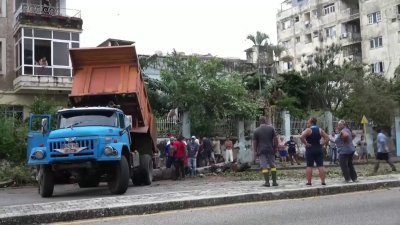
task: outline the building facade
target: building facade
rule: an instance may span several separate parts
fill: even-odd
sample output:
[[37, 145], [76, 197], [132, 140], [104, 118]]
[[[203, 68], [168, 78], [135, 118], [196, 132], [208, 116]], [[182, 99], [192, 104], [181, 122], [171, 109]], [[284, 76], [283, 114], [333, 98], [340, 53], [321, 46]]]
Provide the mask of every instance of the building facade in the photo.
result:
[[322, 48], [330, 45], [334, 43], [339, 44], [343, 47], [343, 52], [339, 57], [358, 61], [371, 66], [371, 72], [383, 75], [389, 78], [392, 77], [395, 69], [400, 63], [399, 59], [400, 37], [400, 0], [387, 0], [383, 1], [375, 0], [287, 0], [282, 2], [282, 6], [277, 15], [277, 20], [278, 42], [287, 48], [285, 54], [293, 58], [292, 62], [280, 62], [279, 71], [284, 72], [292, 69], [297, 70], [301, 70], [304, 65], [311, 57], [317, 47]]
[[0, 102], [1, 110], [11, 115], [22, 118], [27, 117], [29, 112], [29, 106], [33, 101], [35, 96], [45, 96], [53, 98], [56, 101], [65, 102], [72, 86], [72, 67], [69, 55], [69, 48], [78, 48], [80, 44], [80, 34], [82, 30], [81, 11], [66, 8], [66, 0], [0, 0], [0, 84]]

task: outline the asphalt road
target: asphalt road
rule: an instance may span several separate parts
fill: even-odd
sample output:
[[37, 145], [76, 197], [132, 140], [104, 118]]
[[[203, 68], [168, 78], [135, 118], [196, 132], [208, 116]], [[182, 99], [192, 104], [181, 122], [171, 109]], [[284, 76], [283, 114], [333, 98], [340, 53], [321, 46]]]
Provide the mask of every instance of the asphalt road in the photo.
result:
[[[119, 196], [110, 194], [106, 183], [101, 183], [99, 188], [79, 188], [77, 184], [61, 185], [56, 185], [54, 191], [53, 197], [49, 198], [42, 198], [38, 193], [38, 188], [33, 186], [10, 188], [0, 188], [0, 206], [20, 205], [25, 204], [42, 203], [64, 201], [84, 199], [90, 199], [102, 197], [112, 197]], [[174, 191], [178, 192], [183, 191], [190, 191], [197, 189], [229, 186], [233, 184], [230, 183], [226, 183], [225, 180], [219, 177], [208, 177], [206, 178], [187, 179], [183, 181], [174, 181], [170, 180], [156, 181], [149, 186], [135, 186], [131, 183], [125, 195], [138, 195], [156, 193], [160, 193], [168, 191]]]
[[207, 224], [230, 225], [241, 225], [245, 224], [266, 225], [278, 224], [315, 225], [321, 224], [328, 225], [350, 224], [355, 225], [400, 225], [400, 188], [396, 188], [389, 190], [381, 190], [366, 192], [360, 192], [338, 195], [301, 199], [241, 204], [174, 211], [148, 215], [115, 217], [110, 218], [62, 223], [58, 224], [93, 225], [101, 224], [102, 225], [130, 225], [141, 224], [164, 225], [170, 224], [179, 225], [203, 225]]

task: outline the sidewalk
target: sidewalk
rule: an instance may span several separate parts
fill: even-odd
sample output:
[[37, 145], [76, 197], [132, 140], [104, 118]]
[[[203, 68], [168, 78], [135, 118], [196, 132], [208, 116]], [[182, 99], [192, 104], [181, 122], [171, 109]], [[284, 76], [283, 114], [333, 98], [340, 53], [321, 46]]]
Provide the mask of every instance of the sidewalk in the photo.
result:
[[377, 189], [381, 188], [400, 187], [400, 174], [390, 174], [381, 176], [367, 177], [360, 177], [358, 183], [345, 183], [340, 179], [327, 179], [327, 186], [321, 186], [317, 180], [314, 181], [315, 185], [311, 187], [307, 187], [304, 181], [291, 181], [279, 180], [280, 186], [267, 188], [262, 186], [262, 181], [224, 181], [219, 179], [209, 182], [205, 179], [198, 178], [194, 179], [188, 179], [180, 182], [166, 181], [155, 182], [153, 186], [157, 187], [153, 193], [125, 195], [121, 196], [103, 197], [90, 198], [86, 199], [19, 205], [0, 206], [0, 224], [33, 224], [66, 221], [124, 215], [143, 214], [154, 213], [162, 211], [185, 209], [190, 208], [249, 202], [301, 198]]

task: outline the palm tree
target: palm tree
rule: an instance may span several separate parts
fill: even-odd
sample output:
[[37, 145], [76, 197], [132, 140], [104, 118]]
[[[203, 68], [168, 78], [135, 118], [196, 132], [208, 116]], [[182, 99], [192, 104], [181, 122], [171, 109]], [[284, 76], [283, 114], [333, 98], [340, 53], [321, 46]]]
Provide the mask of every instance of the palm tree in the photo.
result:
[[[271, 76], [276, 74], [275, 56], [276, 57], [280, 58], [281, 54], [285, 49], [282, 45], [273, 45], [270, 41], [268, 35], [257, 30], [256, 35], [249, 34], [246, 38], [253, 43], [252, 50], [257, 52], [256, 71], [252, 74], [258, 74], [259, 86], [259, 90], [260, 98], [262, 95], [261, 75], [266, 75], [266, 68], [269, 68], [271, 72]], [[262, 100], [264, 103], [264, 109], [265, 115], [266, 113], [270, 120], [274, 117], [270, 114], [272, 114], [272, 109], [274, 104], [280, 97], [282, 93], [278, 89], [273, 87], [274, 82], [271, 83], [272, 79], [270, 82], [266, 82], [265, 85], [267, 89]]]
[[264, 43], [268, 43], [269, 37], [268, 35], [259, 31], [257, 31], [255, 36], [251, 34], [250, 33], [247, 37], [248, 40], [252, 41], [255, 46], [262, 46], [266, 44]]

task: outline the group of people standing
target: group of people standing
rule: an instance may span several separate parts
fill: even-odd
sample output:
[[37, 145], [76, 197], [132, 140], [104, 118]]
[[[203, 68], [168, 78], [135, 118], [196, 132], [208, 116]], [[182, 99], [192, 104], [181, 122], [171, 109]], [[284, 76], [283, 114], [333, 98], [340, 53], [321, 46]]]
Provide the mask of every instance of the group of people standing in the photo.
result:
[[[324, 166], [324, 155], [323, 146], [329, 146], [333, 163], [338, 157], [340, 166], [345, 182], [357, 182], [357, 174], [353, 164], [355, 149], [353, 142], [355, 135], [344, 120], [339, 121], [337, 127], [337, 133], [330, 136], [322, 129], [318, 127], [316, 118], [310, 118], [307, 122], [307, 127], [302, 133], [300, 139], [306, 148], [305, 156], [306, 162], [306, 177], [307, 181], [306, 185], [312, 186], [312, 175], [314, 164], [318, 168], [321, 185], [326, 185], [326, 172]], [[278, 186], [276, 172], [275, 155], [277, 151], [281, 152], [285, 145], [289, 146], [289, 154], [295, 155], [295, 143], [293, 138], [284, 144], [278, 137], [273, 126], [268, 125], [266, 117], [262, 116], [260, 119], [260, 125], [255, 131], [253, 137], [253, 150], [255, 157], [259, 157], [260, 163], [261, 171], [264, 176], [265, 182], [265, 186], [270, 187], [270, 175], [272, 176], [272, 186]], [[377, 162], [375, 166], [375, 173], [379, 167], [379, 160], [385, 160], [391, 167], [393, 171], [397, 170], [389, 158], [388, 139], [379, 128], [378, 130], [377, 141]], [[366, 152], [366, 142], [364, 137], [361, 137], [361, 140], [356, 144], [361, 148], [360, 152]]]
[[[221, 144], [219, 140], [215, 139], [210, 139], [205, 137], [201, 139], [201, 141], [194, 136], [187, 140], [181, 135], [176, 139], [172, 136], [167, 143], [165, 148], [166, 162], [166, 167], [170, 168], [174, 166], [176, 174], [175, 174], [177, 179], [185, 179], [185, 174], [189, 174], [191, 176], [196, 176], [197, 165], [204, 166], [223, 161], [224, 159], [221, 153]], [[225, 163], [230, 163], [234, 161], [233, 156], [233, 150], [234, 146], [232, 141], [227, 137], [223, 145], [222, 145], [225, 150], [225, 159]]]

